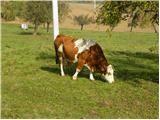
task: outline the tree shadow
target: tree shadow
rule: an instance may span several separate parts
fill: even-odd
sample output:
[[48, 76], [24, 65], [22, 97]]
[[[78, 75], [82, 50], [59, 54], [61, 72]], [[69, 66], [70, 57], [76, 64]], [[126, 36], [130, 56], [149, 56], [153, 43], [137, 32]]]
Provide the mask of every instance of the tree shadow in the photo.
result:
[[17, 34], [21, 35], [33, 35], [33, 32], [25, 31], [23, 31]]
[[[19, 35], [34, 35], [34, 32], [29, 31], [25, 30], [21, 30], [23, 31], [16, 33]], [[35, 35], [42, 35], [44, 34], [39, 32]]]
[[[40, 52], [36, 58], [36, 60], [42, 60], [47, 62], [49, 61], [53, 62], [55, 59], [55, 57], [52, 52], [43, 51], [41, 52]], [[64, 66], [64, 70], [65, 74], [70, 76], [72, 77], [76, 70], [77, 63], [73, 63], [75, 64], [72, 64], [68, 66]], [[60, 76], [60, 68], [58, 64], [56, 65], [54, 65], [53, 67], [47, 66], [43, 66], [39, 68], [42, 70], [47, 71], [53, 73], [59, 74]], [[86, 69], [85, 65], [79, 74], [78, 73], [78, 78], [85, 78], [89, 79], [89, 71], [87, 67]], [[94, 73], [94, 76], [95, 80], [100, 80], [98, 81], [106, 82], [106, 81], [100, 74], [96, 73]]]
[[[53, 67], [43, 66], [39, 68], [42, 70], [47, 71], [53, 73], [55, 73], [60, 75], [60, 67], [59, 69], [58, 65], [57, 65]], [[72, 64], [71, 66], [67, 67], [64, 68], [64, 70], [65, 74], [70, 76], [71, 78], [75, 72], [76, 68], [76, 64]], [[78, 75], [78, 79], [82, 78], [86, 78], [89, 79], [89, 70], [88, 69], [84, 67]], [[97, 74], [94, 74], [95, 81], [96, 80], [100, 80], [98, 81], [106, 82], [106, 80], [104, 80], [101, 76], [101, 75], [96, 73]]]
[[[159, 83], [159, 77], [158, 58], [158, 54], [154, 53], [148, 53], [138, 52], [134, 53], [126, 51], [114, 51], [110, 53], [110, 57], [109, 59], [113, 65], [113, 66], [115, 70], [114, 76], [115, 74], [115, 80], [118, 79], [124, 81], [129, 81], [133, 83], [140, 83], [140, 79], [141, 79], [154, 82], [157, 83]], [[52, 62], [55, 60], [55, 57], [52, 52], [49, 52], [43, 51], [35, 58], [38, 60], [48, 61], [48, 60]], [[55, 65], [52, 67], [47, 66], [43, 66], [39, 69], [50, 72], [55, 73], [60, 75], [60, 69], [59, 65]], [[76, 70], [76, 65], [77, 65], [76, 63], [64, 68], [65, 74], [66, 74], [72, 77]], [[85, 66], [79, 74], [78, 73], [78, 78], [85, 78], [89, 79], [89, 71]], [[97, 73], [94, 73], [94, 75], [95, 79], [103, 82], [107, 82], [106, 81], [101, 74]], [[146, 62], [147, 60], [147, 63], [143, 63], [144, 62]], [[142, 64], [141, 62], [140, 62], [138, 61], [142, 61]]]
[[41, 70], [46, 71], [53, 73], [59, 74], [60, 76], [60, 69], [56, 67], [53, 67], [44, 66], [40, 67]]
[[158, 62], [159, 59], [157, 58], [159, 57], [158, 53], [154, 53], [144, 52], [136, 52], [134, 53], [126, 51], [114, 51], [110, 54], [113, 55], [119, 55], [117, 56], [121, 55], [119, 56], [124, 55], [129, 57], [133, 57], [145, 59], [150, 59], [154, 61], [154, 62]]
[[[138, 80], [141, 79], [150, 81], [154, 82], [159, 83], [159, 72], [158, 74], [159, 68], [155, 66], [158, 66], [158, 54], [154, 53], [148, 53], [138, 52], [134, 53], [126, 51], [115, 51], [111, 52], [111, 54], [112, 57], [110, 58], [113, 64], [115, 69], [115, 73], [116, 77], [126, 81], [130, 80], [138, 83]], [[145, 62], [146, 62], [147, 59], [149, 61], [146, 63], [142, 63]], [[139, 62], [140, 60], [141, 62]]]

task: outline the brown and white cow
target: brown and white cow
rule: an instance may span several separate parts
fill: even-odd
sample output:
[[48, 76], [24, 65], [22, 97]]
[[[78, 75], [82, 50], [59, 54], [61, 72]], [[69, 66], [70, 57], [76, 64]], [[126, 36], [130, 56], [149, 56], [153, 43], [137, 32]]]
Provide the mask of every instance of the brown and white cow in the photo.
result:
[[90, 71], [90, 80], [94, 80], [93, 73], [94, 72], [99, 72], [104, 76], [106, 80], [110, 83], [114, 82], [114, 78], [113, 74], [114, 72], [112, 68], [112, 65], [108, 64], [108, 63], [105, 57], [101, 48], [95, 41], [82, 39], [83, 38], [77, 39], [70, 36], [60, 35], [58, 35], [55, 40], [54, 43], [56, 54], [56, 61], [57, 65], [59, 62], [61, 71], [61, 76], [65, 76], [65, 74], [63, 68], [63, 64], [65, 60], [66, 60], [71, 63], [79, 62], [77, 64], [75, 75], [74, 73], [73, 78], [73, 80], [77, 80], [77, 76], [83, 67], [84, 66], [86, 66]]

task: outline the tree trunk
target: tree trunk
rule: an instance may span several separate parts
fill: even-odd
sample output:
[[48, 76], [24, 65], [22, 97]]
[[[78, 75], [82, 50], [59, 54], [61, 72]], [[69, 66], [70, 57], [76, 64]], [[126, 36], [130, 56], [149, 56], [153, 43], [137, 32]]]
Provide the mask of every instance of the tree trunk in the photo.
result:
[[83, 30], [83, 25], [81, 23], [81, 30]]
[[37, 35], [38, 27], [38, 25], [35, 21], [34, 33], [34, 35]]
[[110, 27], [110, 31], [113, 31], [114, 27]]
[[153, 22], [152, 25], [154, 29], [155, 33], [159, 33], [158, 32], [155, 25], [154, 24]]
[[50, 23], [48, 21], [47, 23], [47, 34], [49, 31], [49, 27]]
[[131, 31], [132, 33], [133, 26], [131, 25], [130, 33]]
[[45, 23], [43, 23], [43, 27], [45, 30]]

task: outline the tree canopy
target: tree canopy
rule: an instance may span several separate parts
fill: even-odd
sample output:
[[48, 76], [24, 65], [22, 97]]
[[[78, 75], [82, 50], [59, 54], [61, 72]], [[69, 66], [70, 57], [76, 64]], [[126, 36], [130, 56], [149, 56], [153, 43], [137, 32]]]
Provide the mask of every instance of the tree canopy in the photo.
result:
[[100, 8], [100, 9], [97, 16], [97, 23], [103, 24], [105, 25], [109, 25], [112, 31], [113, 29], [113, 28], [117, 26], [120, 21], [124, 20], [128, 20], [128, 24], [131, 28], [132, 31], [132, 27], [140, 26], [144, 26], [151, 22], [152, 25], [156, 25], [155, 24], [159, 25], [159, 10], [158, 1], [106, 1]]
[[2, 6], [1, 17], [7, 21], [10, 21], [15, 19], [16, 15], [13, 4], [13, 2], [5, 1], [6, 2], [2, 1], [1, 5], [2, 3]]
[[68, 3], [63, 1], [59, 1], [58, 4], [58, 10], [59, 16], [59, 20], [61, 23], [63, 19], [64, 20], [65, 17], [69, 16], [69, 12], [71, 11]]
[[[49, 26], [52, 22], [53, 18], [52, 17], [52, 1], [2, 1], [2, 7], [1, 16], [4, 20], [8, 21], [15, 20], [16, 17], [23, 19], [30, 22], [34, 25], [34, 34], [37, 34], [38, 28], [39, 25], [43, 23], [47, 23], [47, 33], [49, 30]], [[68, 16], [70, 11], [69, 6], [69, 4], [63, 1], [59, 1], [58, 4], [59, 8], [58, 6], [59, 18], [60, 22], [62, 22], [66, 16]]]
[[81, 26], [81, 30], [83, 30], [83, 26], [91, 23], [92, 22], [92, 18], [90, 17], [87, 16], [89, 15], [80, 15], [78, 16], [74, 16], [74, 18], [73, 18], [76, 23]]

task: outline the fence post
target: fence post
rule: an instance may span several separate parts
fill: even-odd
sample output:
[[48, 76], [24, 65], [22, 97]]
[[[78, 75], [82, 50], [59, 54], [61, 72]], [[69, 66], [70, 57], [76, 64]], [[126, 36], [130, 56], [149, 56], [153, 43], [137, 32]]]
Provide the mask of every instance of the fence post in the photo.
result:
[[59, 27], [58, 14], [58, 0], [52, 0], [52, 7], [53, 13], [52, 11], [53, 15], [53, 31], [54, 41], [55, 39], [59, 33]]

